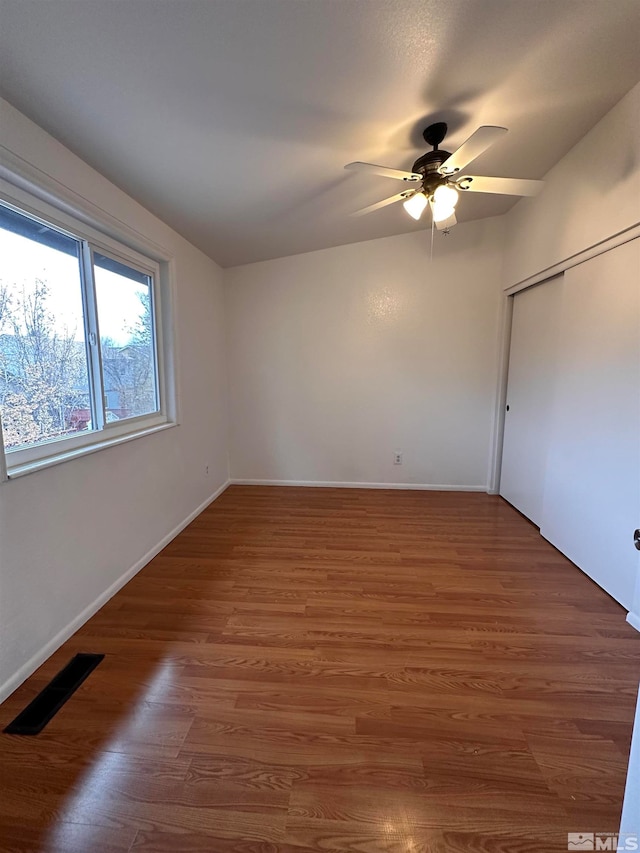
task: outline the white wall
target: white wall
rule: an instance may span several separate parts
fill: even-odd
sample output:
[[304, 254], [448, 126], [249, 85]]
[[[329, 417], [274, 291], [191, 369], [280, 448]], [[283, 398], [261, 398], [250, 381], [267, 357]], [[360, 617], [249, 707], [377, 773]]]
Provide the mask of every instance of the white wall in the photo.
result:
[[636, 580], [633, 604], [632, 610], [628, 615], [628, 621], [640, 632], [640, 555], [638, 555], [638, 571], [636, 576]]
[[116, 217], [124, 229], [133, 229], [166, 249], [174, 258], [176, 285], [176, 322], [182, 421], [178, 427], [49, 468], [0, 485], [0, 701], [66, 638], [69, 628], [90, 615], [91, 605], [225, 483], [228, 477], [226, 391], [222, 275], [219, 267], [6, 103], [0, 101], [3, 156], [20, 156], [27, 166], [43, 171], [46, 181], [53, 179], [101, 208], [107, 217]]
[[[635, 719], [630, 752], [625, 793], [621, 819], [620, 834], [636, 835], [640, 841], [640, 692], [636, 708]], [[621, 837], [620, 844], [624, 842]]]
[[545, 187], [538, 197], [521, 200], [506, 216], [504, 287], [509, 287], [562, 261], [640, 222], [640, 84], [637, 84], [545, 177]]
[[[457, 226], [448, 238], [437, 234], [431, 263], [429, 230], [233, 268], [225, 271], [231, 422], [231, 474], [234, 479], [249, 480], [355, 483], [396, 483], [485, 488], [494, 401], [500, 293], [502, 220], [492, 219]], [[403, 466], [393, 465], [394, 450], [403, 451]]]

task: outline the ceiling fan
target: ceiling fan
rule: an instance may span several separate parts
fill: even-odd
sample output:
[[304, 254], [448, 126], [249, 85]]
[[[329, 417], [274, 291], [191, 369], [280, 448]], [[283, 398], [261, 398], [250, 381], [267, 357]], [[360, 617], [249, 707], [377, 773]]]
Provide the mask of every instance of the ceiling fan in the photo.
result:
[[456, 224], [455, 209], [460, 192], [475, 192], [527, 196], [535, 196], [543, 186], [543, 181], [469, 175], [461, 171], [509, 131], [504, 127], [480, 126], [453, 154], [439, 148], [447, 133], [447, 124], [442, 122], [429, 125], [423, 132], [424, 139], [433, 149], [417, 159], [410, 172], [362, 162], [349, 163], [344, 168], [348, 170], [373, 173], [402, 181], [412, 186], [390, 197], [354, 212], [352, 216], [360, 216], [402, 200], [404, 208], [417, 221], [426, 207], [430, 207], [436, 228], [446, 233]]

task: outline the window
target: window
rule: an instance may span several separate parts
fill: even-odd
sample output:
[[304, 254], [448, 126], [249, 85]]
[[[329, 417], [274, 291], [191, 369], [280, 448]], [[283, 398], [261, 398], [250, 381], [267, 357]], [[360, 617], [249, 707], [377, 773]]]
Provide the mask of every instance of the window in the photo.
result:
[[72, 455], [167, 423], [163, 398], [159, 269], [156, 263], [98, 234], [97, 240], [80, 227], [75, 233], [4, 202], [0, 202], [0, 412], [6, 461], [10, 475], [16, 469]]

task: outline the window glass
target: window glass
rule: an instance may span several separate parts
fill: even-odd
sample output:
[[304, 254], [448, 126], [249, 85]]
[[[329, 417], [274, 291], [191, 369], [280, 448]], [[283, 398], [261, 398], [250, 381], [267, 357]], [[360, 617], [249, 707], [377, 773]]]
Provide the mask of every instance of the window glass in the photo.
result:
[[0, 412], [6, 464], [10, 478], [114, 442], [129, 439], [168, 423], [161, 384], [164, 353], [158, 352], [159, 334], [155, 324], [159, 310], [158, 267], [153, 260], [79, 223], [51, 214], [52, 222], [40, 218], [40, 213], [22, 211], [11, 201], [0, 201]]
[[91, 401], [82, 299], [81, 242], [37, 220], [0, 204], [0, 410], [5, 448], [9, 450], [46, 442], [86, 430], [91, 421]]
[[158, 397], [154, 338], [152, 277], [112, 258], [95, 252], [93, 256], [95, 286], [102, 359], [105, 413], [105, 424], [132, 417], [152, 413], [158, 410]]

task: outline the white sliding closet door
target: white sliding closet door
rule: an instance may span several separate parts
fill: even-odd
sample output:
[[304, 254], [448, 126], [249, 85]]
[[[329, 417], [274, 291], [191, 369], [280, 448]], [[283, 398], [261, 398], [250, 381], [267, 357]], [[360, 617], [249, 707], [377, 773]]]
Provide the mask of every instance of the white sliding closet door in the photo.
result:
[[556, 357], [556, 328], [562, 294], [562, 275], [515, 294], [514, 301], [508, 383], [500, 489], [500, 494], [521, 512], [539, 526], [542, 518], [542, 508]]
[[640, 526], [640, 239], [635, 239], [566, 271], [564, 276], [562, 307], [557, 332], [555, 384], [546, 469], [541, 533], [627, 609], [632, 607], [639, 555], [633, 546], [633, 530]]

